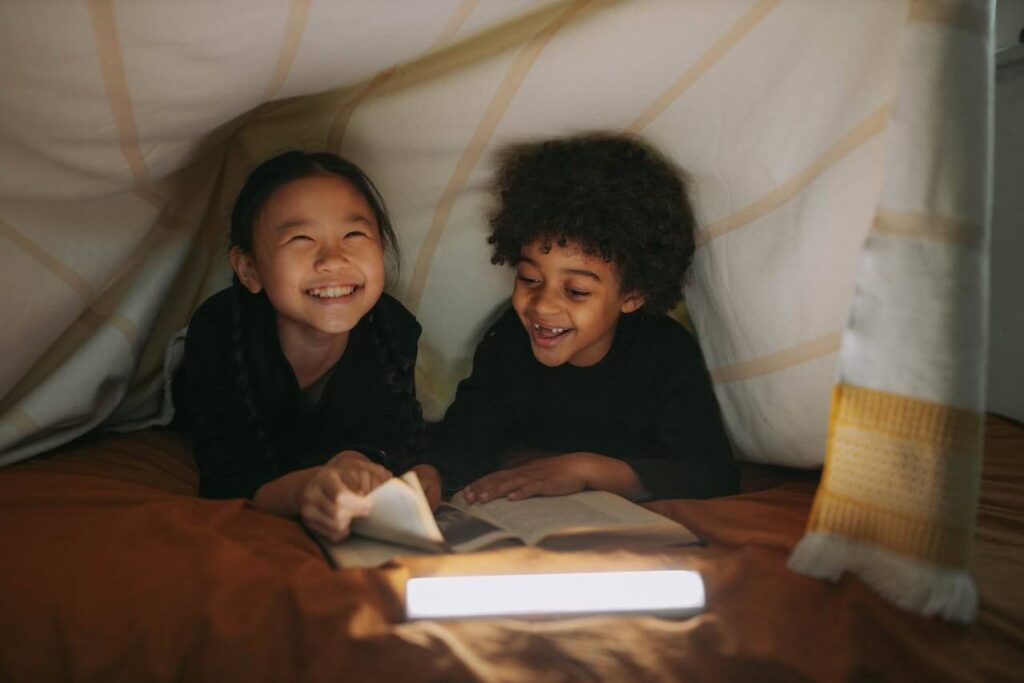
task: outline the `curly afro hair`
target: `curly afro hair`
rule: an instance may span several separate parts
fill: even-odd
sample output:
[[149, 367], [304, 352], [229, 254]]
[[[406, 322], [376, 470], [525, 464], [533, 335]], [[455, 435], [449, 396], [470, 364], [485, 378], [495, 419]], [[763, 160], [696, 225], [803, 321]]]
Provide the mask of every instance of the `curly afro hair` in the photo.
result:
[[493, 185], [500, 204], [490, 218], [492, 231], [488, 241], [493, 247], [492, 263], [516, 265], [522, 247], [541, 239], [545, 253], [554, 245], [564, 247], [577, 243], [587, 255], [600, 257], [616, 266], [622, 291], [642, 295], [646, 304], [639, 310], [649, 315], [664, 314], [682, 298], [683, 278], [693, 258], [695, 221], [682, 173], [644, 141], [631, 136], [598, 133], [513, 146], [505, 151]]

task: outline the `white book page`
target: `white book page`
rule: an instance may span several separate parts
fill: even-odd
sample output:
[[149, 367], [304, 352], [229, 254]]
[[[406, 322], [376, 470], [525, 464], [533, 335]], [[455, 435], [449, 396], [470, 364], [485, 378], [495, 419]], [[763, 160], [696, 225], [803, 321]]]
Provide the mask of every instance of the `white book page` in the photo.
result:
[[353, 519], [352, 532], [359, 535], [429, 550], [438, 550], [444, 541], [415, 473], [409, 472], [399, 478], [392, 478], [372, 491], [368, 496], [372, 506], [371, 514], [367, 517]]
[[487, 547], [502, 541], [514, 540], [521, 545], [522, 541], [516, 535], [454, 505], [442, 503], [436, 513], [436, 519], [448, 546], [456, 552], [468, 552]]
[[601, 491], [583, 491], [565, 496], [537, 497], [516, 501], [501, 498], [489, 502], [468, 505], [460, 492], [452, 499], [454, 504], [483, 519], [513, 532], [530, 545], [535, 545], [545, 538], [557, 534], [635, 530], [638, 534], [653, 533], [670, 537], [679, 542], [696, 542], [697, 538], [681, 525], [612, 493]]
[[324, 544], [324, 548], [331, 558], [336, 567], [345, 568], [373, 568], [381, 566], [395, 558], [404, 556], [428, 554], [428, 551], [360, 536], [351, 536], [341, 542], [332, 544]]

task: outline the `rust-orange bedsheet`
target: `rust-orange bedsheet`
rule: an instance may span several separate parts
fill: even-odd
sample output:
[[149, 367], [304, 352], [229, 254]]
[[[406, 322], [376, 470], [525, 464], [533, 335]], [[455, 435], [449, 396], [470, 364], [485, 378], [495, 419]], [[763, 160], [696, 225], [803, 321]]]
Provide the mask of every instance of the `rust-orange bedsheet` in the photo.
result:
[[[555, 554], [524, 547], [458, 557], [416, 557], [376, 570], [331, 570], [312, 541], [296, 523], [258, 512], [241, 501], [209, 501], [195, 498], [196, 473], [187, 447], [173, 435], [159, 431], [91, 436], [44, 456], [0, 470], [0, 681], [132, 680], [243, 681], [397, 680], [410, 681], [561, 681], [1022, 680], [1024, 672], [1024, 428], [991, 416], [987, 422], [985, 463], [973, 564], [982, 603], [977, 620], [967, 627], [915, 616], [888, 604], [851, 576], [833, 584], [790, 573], [784, 565], [806, 522], [816, 481], [806, 476], [736, 496], [708, 501], [662, 501], [650, 507], [682, 522], [709, 541], [707, 545], [648, 555], [628, 551]], [[402, 623], [402, 586], [412, 575], [627, 567], [684, 567], [700, 569], [706, 581], [708, 610], [683, 622], [642, 617], [593, 617], [556, 621], [492, 620]]]

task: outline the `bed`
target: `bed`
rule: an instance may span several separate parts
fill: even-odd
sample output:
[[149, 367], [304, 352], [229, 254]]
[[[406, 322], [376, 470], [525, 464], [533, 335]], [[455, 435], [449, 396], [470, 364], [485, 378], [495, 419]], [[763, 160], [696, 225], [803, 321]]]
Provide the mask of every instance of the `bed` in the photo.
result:
[[[734, 0], [529, 0], [132, 2], [66, 0], [0, 5], [0, 288], [3, 292], [0, 379], [0, 681], [75, 680], [735, 680], [1018, 679], [1023, 670], [1021, 574], [1023, 429], [985, 413], [993, 106], [993, 3], [982, 0]], [[415, 386], [427, 419], [441, 419], [492, 312], [508, 298], [512, 272], [489, 264], [487, 179], [508, 143], [605, 129], [644, 136], [689, 173], [701, 224], [680, 318], [689, 320], [700, 341], [735, 453], [745, 464], [745, 493], [724, 500], [652, 504], [707, 538], [709, 545], [669, 555], [619, 553], [557, 555], [519, 549], [455, 558], [414, 558], [377, 570], [332, 571], [296, 523], [258, 513], [241, 501], [200, 501], [188, 444], [154, 426], [172, 419], [167, 380], [180, 334], [201, 301], [228, 284], [225, 219], [247, 173], [262, 160], [289, 147], [342, 154], [366, 168], [388, 200], [404, 256], [389, 289], [423, 324]], [[402, 623], [402, 588], [408, 576], [460, 572], [686, 565], [703, 571], [711, 593], [707, 614], [678, 623], [650, 618]], [[911, 609], [948, 618], [915, 617], [892, 604], [914, 592]], [[847, 572], [836, 584], [809, 577]], [[859, 551], [883, 560], [864, 569]]]
[[[0, 471], [0, 539], [5, 549], [0, 565], [0, 681], [116, 680], [265, 681], [387, 680], [430, 681], [895, 680], [1018, 681], [1024, 668], [1024, 591], [1021, 586], [1024, 533], [1024, 426], [990, 415], [986, 422], [984, 468], [973, 561], [981, 602], [975, 622], [966, 626], [914, 615], [893, 606], [852, 576], [831, 584], [788, 571], [785, 561], [804, 530], [818, 477], [810, 472], [746, 465], [742, 494], [708, 501], [659, 501], [648, 506], [683, 523], [708, 541], [707, 545], [651, 554], [627, 551], [554, 553], [524, 547], [460, 556], [419, 556], [399, 560], [379, 569], [331, 570], [314, 541], [294, 522], [258, 512], [242, 500], [213, 501], [196, 498], [196, 470], [187, 444], [167, 430], [89, 435], [52, 452]], [[707, 584], [708, 608], [702, 615], [681, 621], [644, 617], [593, 617], [546, 621], [500, 619], [404, 622], [402, 589], [408, 577], [447, 574], [663, 567], [697, 568]]]

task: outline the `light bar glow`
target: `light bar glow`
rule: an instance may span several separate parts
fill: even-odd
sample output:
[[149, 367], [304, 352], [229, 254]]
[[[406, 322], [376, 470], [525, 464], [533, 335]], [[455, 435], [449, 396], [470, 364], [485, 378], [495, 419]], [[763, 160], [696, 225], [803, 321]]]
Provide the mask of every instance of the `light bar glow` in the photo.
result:
[[406, 613], [408, 619], [444, 619], [503, 616], [520, 617], [548, 617], [593, 614], [648, 614], [670, 617], [690, 616], [701, 611], [705, 603], [704, 585], [699, 572], [686, 570], [653, 570], [612, 572], [426, 577], [409, 579], [406, 588]]

